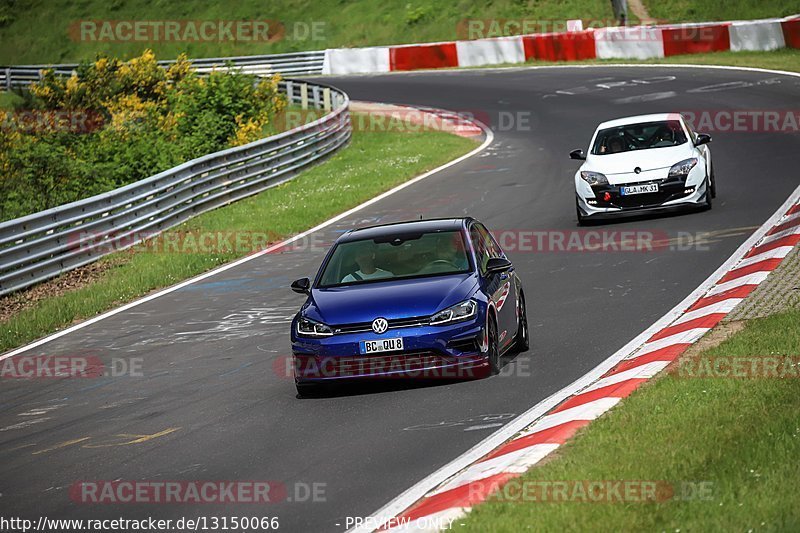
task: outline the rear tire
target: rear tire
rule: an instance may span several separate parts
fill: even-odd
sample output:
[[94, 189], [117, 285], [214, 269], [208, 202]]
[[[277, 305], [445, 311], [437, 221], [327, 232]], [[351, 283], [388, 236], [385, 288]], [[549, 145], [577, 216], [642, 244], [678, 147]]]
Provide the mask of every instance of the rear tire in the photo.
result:
[[521, 291], [520, 296], [520, 306], [521, 312], [518, 321], [518, 329], [516, 337], [516, 348], [518, 352], [524, 352], [528, 350], [530, 345], [527, 314], [524, 295]]
[[489, 317], [487, 327], [488, 349], [488, 358], [490, 375], [497, 375], [500, 371], [500, 357], [498, 343], [497, 326], [493, 317]]

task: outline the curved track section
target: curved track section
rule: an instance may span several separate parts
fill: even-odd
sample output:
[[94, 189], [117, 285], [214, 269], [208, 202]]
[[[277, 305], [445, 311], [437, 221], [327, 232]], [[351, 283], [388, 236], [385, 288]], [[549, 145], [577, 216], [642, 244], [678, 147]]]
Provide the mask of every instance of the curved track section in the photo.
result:
[[[789, 133], [715, 133], [713, 148], [719, 194], [713, 211], [622, 222], [594, 228], [602, 231], [641, 230], [681, 240], [682, 245], [651, 252], [533, 252], [530, 245], [512, 245], [509, 253], [526, 288], [533, 345], [529, 352], [507, 359], [502, 375], [476, 382], [352, 387], [345, 395], [299, 401], [284, 369], [289, 350], [288, 324], [302, 299], [286, 288], [292, 279], [315, 272], [326, 246], [299, 247], [254, 259], [37, 347], [34, 354], [94, 354], [109, 365], [114, 357], [140, 363], [142, 377], [24, 381], [2, 380], [0, 427], [0, 500], [7, 511], [24, 517], [76, 518], [238, 516], [279, 516], [283, 531], [342, 531], [347, 516], [366, 516], [536, 403], [580, 377], [649, 326], [704, 281], [795, 190], [798, 137]], [[496, 140], [484, 152], [402, 190], [320, 231], [307, 242], [328, 243], [345, 229], [359, 225], [426, 216], [472, 215], [513, 238], [535, 231], [574, 231], [575, 226], [570, 149], [584, 146], [596, 123], [617, 116], [667, 110], [789, 110], [796, 106], [800, 92], [799, 78], [761, 72], [660, 67], [561, 68], [439, 72], [335, 79], [331, 82], [358, 99], [466, 110], [492, 118]], [[267, 505], [163, 504], [85, 505], [70, 500], [70, 487], [79, 480], [272, 480], [288, 486], [290, 500]], [[316, 499], [303, 491], [317, 483]], [[686, 236], [703, 239], [685, 246]]]

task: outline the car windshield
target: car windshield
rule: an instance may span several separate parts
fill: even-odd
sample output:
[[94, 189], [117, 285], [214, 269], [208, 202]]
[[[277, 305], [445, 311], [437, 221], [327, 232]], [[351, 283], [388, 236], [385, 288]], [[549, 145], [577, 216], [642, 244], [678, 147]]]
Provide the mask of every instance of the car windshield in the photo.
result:
[[470, 272], [470, 263], [461, 231], [438, 231], [436, 232], [398, 233], [385, 237], [344, 242], [337, 244], [325, 266], [320, 279], [319, 287], [324, 288], [336, 286], [426, 276], [445, 275]]
[[661, 121], [625, 125], [599, 130], [591, 152], [594, 155], [605, 155], [637, 150], [677, 146], [687, 142], [686, 134], [678, 120]]

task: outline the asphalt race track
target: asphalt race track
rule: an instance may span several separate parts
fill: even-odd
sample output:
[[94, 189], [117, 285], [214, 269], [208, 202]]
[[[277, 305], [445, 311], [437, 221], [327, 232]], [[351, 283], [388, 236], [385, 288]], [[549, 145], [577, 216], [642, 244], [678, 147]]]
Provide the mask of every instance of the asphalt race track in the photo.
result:
[[[506, 358], [503, 374], [487, 380], [405, 387], [401, 385], [358, 387], [325, 398], [297, 399], [292, 381], [283, 371], [290, 348], [288, 325], [303, 298], [287, 289], [292, 279], [316, 273], [325, 245], [264, 256], [121, 313], [37, 348], [39, 354], [94, 354], [108, 364], [113, 357], [140, 363], [142, 375], [100, 379], [4, 380], [0, 384], [0, 506], [20, 516], [59, 518], [171, 518], [207, 516], [278, 516], [281, 531], [343, 531], [346, 516], [365, 516], [490, 434], [497, 427], [587, 372], [667, 312], [709, 276], [798, 186], [796, 133], [711, 132], [718, 193], [713, 211], [627, 221], [588, 228], [601, 231], [646, 230], [670, 237], [704, 234], [702, 242], [676, 249], [647, 252], [573, 252], [508, 250], [526, 289], [532, 340], [530, 352]], [[496, 231], [576, 231], [572, 176], [579, 163], [568, 158], [571, 148], [585, 148], [597, 122], [619, 116], [675, 110], [783, 110], [795, 108], [800, 96], [800, 78], [734, 70], [608, 67], [449, 71], [328, 79], [355, 99], [423, 105], [473, 111], [494, 121], [496, 141], [482, 153], [401, 191], [324, 230], [315, 242], [329, 243], [342, 229], [409, 218], [472, 215]], [[286, 484], [291, 500], [268, 505], [75, 504], [68, 491], [77, 480], [126, 480], [274, 480]], [[526, 124], [499, 124], [500, 117], [522, 117]], [[317, 502], [305, 490], [317, 483]]]

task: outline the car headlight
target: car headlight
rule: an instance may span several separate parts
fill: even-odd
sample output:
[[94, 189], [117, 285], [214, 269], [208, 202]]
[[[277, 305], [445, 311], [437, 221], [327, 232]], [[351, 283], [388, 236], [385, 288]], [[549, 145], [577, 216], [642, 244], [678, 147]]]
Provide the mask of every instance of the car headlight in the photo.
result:
[[430, 324], [435, 325], [455, 322], [468, 319], [475, 316], [477, 312], [477, 304], [472, 300], [467, 300], [450, 307], [433, 315], [430, 319]]
[[331, 328], [325, 324], [302, 317], [297, 322], [296, 330], [298, 335], [310, 337], [324, 337], [333, 335], [333, 332]]
[[607, 185], [608, 183], [607, 177], [603, 174], [597, 172], [589, 171], [581, 171], [581, 178], [591, 186], [596, 185]]
[[674, 165], [670, 168], [668, 176], [671, 178], [676, 177], [688, 176], [693, 167], [696, 166], [698, 162], [698, 158], [689, 158], [678, 163]]

